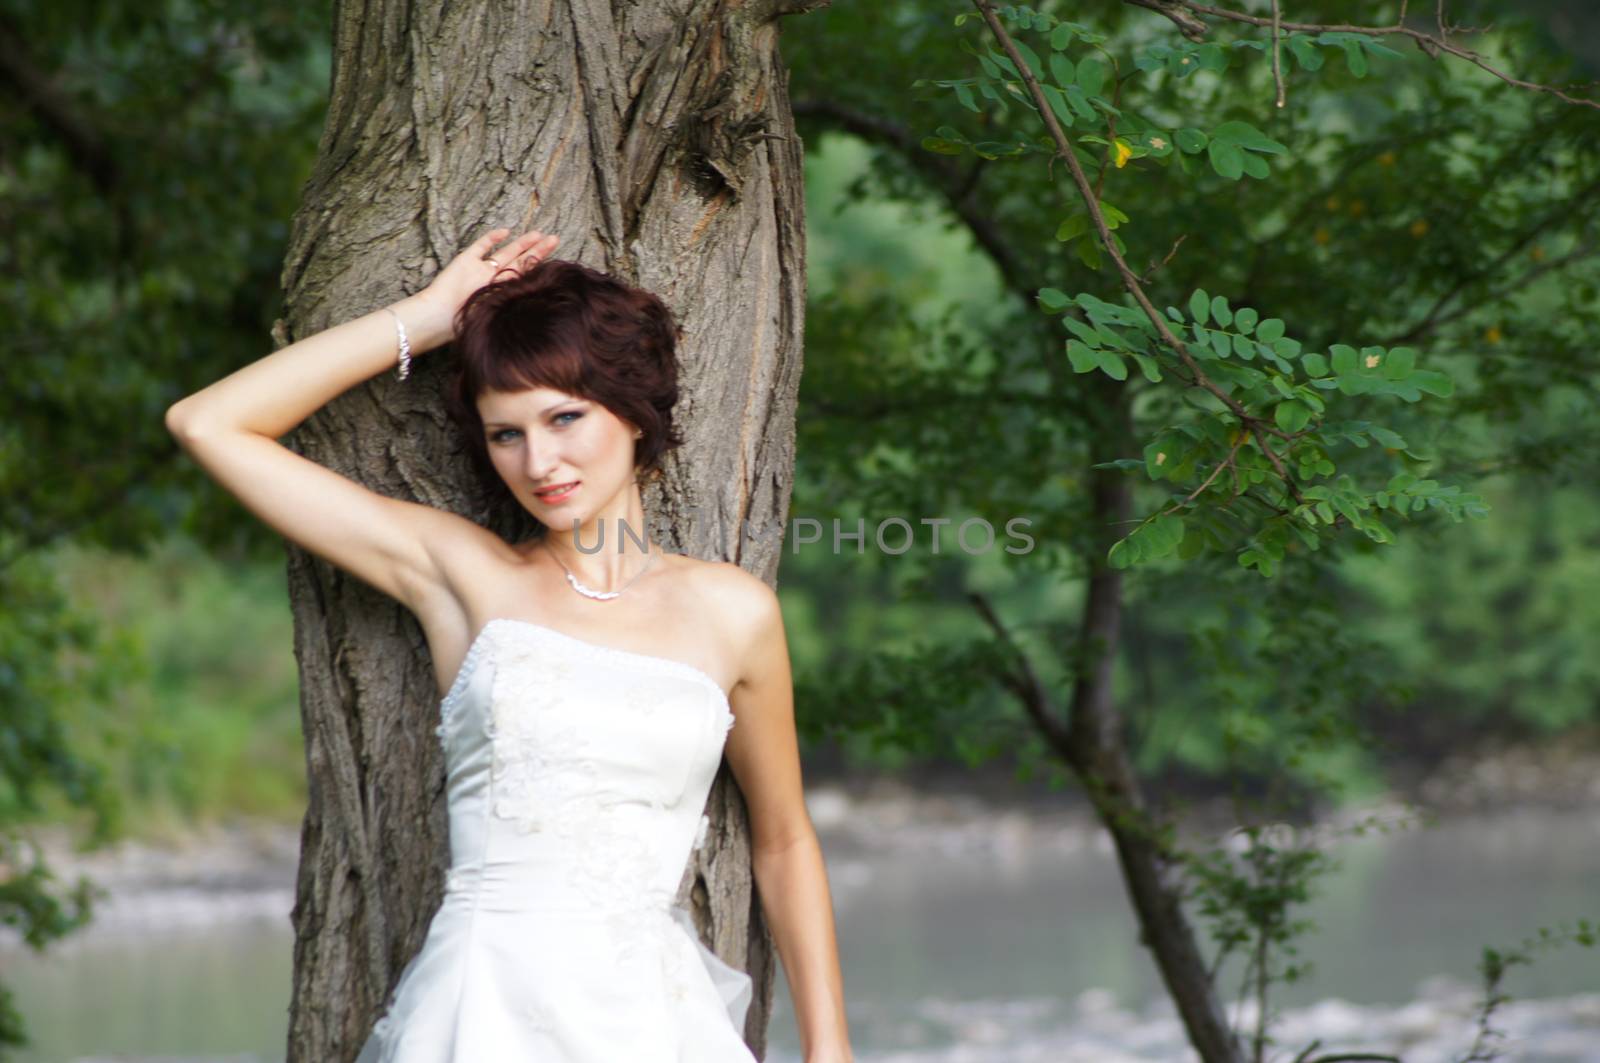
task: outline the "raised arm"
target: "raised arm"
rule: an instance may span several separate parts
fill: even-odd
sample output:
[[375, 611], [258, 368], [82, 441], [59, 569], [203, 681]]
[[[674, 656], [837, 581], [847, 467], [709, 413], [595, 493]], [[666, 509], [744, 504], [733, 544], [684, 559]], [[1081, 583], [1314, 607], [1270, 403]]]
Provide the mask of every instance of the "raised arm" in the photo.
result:
[[[434, 507], [384, 496], [293, 452], [276, 442], [318, 408], [350, 388], [396, 366], [398, 350], [397, 315], [405, 330], [414, 357], [452, 340], [455, 312], [470, 294], [491, 280], [498, 268], [484, 259], [508, 230], [490, 231], [449, 263], [423, 291], [285, 347], [172, 404], [164, 422], [184, 450], [255, 515], [289, 539], [413, 609], [445, 588], [438, 557], [487, 533], [468, 520]], [[493, 253], [501, 269], [522, 258], [546, 258], [560, 239], [536, 232], [526, 233]]]

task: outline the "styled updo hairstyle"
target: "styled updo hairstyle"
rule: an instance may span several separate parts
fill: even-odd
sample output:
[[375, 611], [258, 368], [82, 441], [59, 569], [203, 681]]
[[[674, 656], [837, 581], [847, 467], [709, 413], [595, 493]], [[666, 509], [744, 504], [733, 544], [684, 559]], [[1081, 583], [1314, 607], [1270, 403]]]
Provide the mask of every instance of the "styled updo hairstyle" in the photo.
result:
[[493, 466], [476, 400], [485, 391], [517, 391], [542, 385], [593, 401], [643, 431], [636, 443], [635, 467], [645, 479], [659, 478], [663, 456], [683, 442], [674, 429], [672, 414], [679, 396], [676, 345], [682, 333], [659, 297], [577, 262], [546, 258], [521, 271], [509, 267], [467, 299], [456, 314], [453, 346], [459, 357], [458, 373], [445, 395], [446, 411], [465, 436], [474, 465], [488, 487], [501, 482]]

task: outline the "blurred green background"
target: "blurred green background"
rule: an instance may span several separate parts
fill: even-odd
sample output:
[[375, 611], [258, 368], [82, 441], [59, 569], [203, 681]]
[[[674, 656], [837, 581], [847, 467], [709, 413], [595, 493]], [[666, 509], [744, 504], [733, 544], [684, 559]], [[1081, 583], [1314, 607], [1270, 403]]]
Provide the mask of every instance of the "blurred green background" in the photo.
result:
[[[281, 546], [178, 454], [160, 422], [166, 403], [267, 352], [287, 223], [312, 160], [328, 87], [327, 11], [177, 3], [1, 7], [9, 83], [0, 114], [0, 262], [11, 352], [0, 363], [0, 702], [5, 708], [0, 820], [71, 823], [92, 807], [104, 832], [153, 835], [239, 814], [296, 819], [306, 800]], [[1256, 222], [1297, 198], [1316, 216], [1304, 243], [1263, 268], [1258, 231], [1211, 222], [1201, 277], [1226, 269], [1317, 270], [1315, 285], [1288, 276], [1306, 315], [1346, 307], [1342, 336], [1357, 336], [1362, 316], [1404, 319], [1520, 228], [1544, 226], [1519, 252], [1528, 263], [1570, 253], [1572, 262], [1502, 299], [1485, 297], [1433, 345], [1467, 385], [1432, 427], [1440, 461], [1491, 501], [1489, 518], [1406, 533], [1396, 546], [1351, 550], [1318, 575], [1330, 585], [1270, 592], [1322, 604], [1361, 640], [1363, 689], [1346, 707], [1382, 730], [1388, 749], [1330, 740], [1324, 753], [1360, 796], [1378, 791], [1396, 767], [1490, 739], [1579, 740], [1595, 732], [1600, 665], [1590, 648], [1600, 617], [1594, 394], [1592, 212], [1593, 112], [1505, 89], [1468, 67], [1414, 58], [1379, 80], [1333, 70], [1297, 85], [1292, 123], [1309, 160], [1271, 180], [1181, 193]], [[839, 5], [787, 23], [783, 40], [806, 143], [810, 308], [794, 517], [868, 516], [976, 513], [1020, 499], [917, 495], [902, 484], [940, 475], [933, 451], [956, 438], [979, 477], [1012, 455], [990, 448], [989, 424], [1034, 416], [993, 393], [983, 368], [1036, 341], [1037, 317], [906, 152], [842, 130], [822, 105], [880, 114], [919, 134], [966, 112], [912, 92], [912, 79], [963, 73], [947, 14], [913, 4]], [[982, 635], [959, 591], [988, 588], [1038, 634], [1046, 673], [1051, 635], [1069, 626], [1082, 591], [1075, 571], [1020, 570], [1005, 555], [887, 558], [808, 547], [786, 557], [779, 578], [802, 695], [849, 662]], [[1120, 678], [1143, 772], [1220, 787], [1226, 767], [1218, 698], [1245, 705], [1271, 691], [1272, 669], [1213, 670], [1205, 632], [1237, 626], [1242, 602], [1256, 609], [1259, 584], [1172, 567], [1133, 580]], [[917, 743], [829, 705], [800, 701], [810, 760], [818, 774], [939, 762], [1009, 772], [1017, 761], [984, 744], [985, 722], [1016, 715], [999, 690], [974, 689], [961, 732], [931, 726]], [[1456, 18], [1499, 18], [1489, 49], [1530, 76], [1594, 73], [1584, 4], [1462, 6]], [[1039, 282], [1104, 291], [1108, 285], [1030, 225], [1028, 212], [1059, 193], [1028, 163], [1010, 163], [991, 211]], [[949, 384], [965, 372], [978, 390], [946, 407], [863, 408], [874, 379], [894, 369]], [[1069, 512], [1079, 454], [1067, 443], [1039, 457], [1037, 506], [1013, 510], [1054, 520]], [[1118, 192], [1163, 249], [1184, 225], [1173, 184]], [[1389, 173], [1343, 174], [1345, 204], [1308, 200], [1339, 154], [1394, 144]], [[1433, 249], [1368, 220], [1382, 210], [1397, 218], [1443, 204], [1458, 221]], [[1406, 115], [1451, 114], [1479, 99], [1488, 107], [1422, 150], [1407, 150]], [[1213, 113], [1262, 104], [1257, 78], [1216, 81], [1202, 101]], [[1527, 166], [1501, 189], [1473, 187], [1469, 164], [1498, 150]], [[1136, 14], [1112, 9], [1103, 28], [1136, 36], [1164, 31]], [[1324, 4], [1324, 16], [1360, 11], [1375, 23], [1385, 5]], [[1036, 522], [1041, 555], [1067, 548]], [[1010, 382], [1041, 376], [1036, 364], [1017, 364]]]
[[[1457, 524], [1430, 514], [1403, 523], [1394, 546], [1351, 537], [1264, 579], [1221, 556], [1149, 564], [1128, 573], [1115, 684], [1136, 769], [1159, 794], [1224, 794], [1282, 782], [1336, 806], [1403, 788], [1455, 755], [1511, 746], [1600, 753], [1600, 498], [1595, 489], [1600, 154], [1595, 109], [1508, 86], [1469, 64], [1404, 47], [1362, 75], [1332, 46], [1318, 71], [1288, 63], [1289, 107], [1275, 111], [1270, 72], [1257, 52], [1187, 78], [1124, 69], [1123, 104], [1175, 126], [1246, 118], [1291, 148], [1264, 180], [1231, 181], [1146, 158], [1105, 171], [1105, 196], [1132, 219], [1121, 231], [1159, 306], [1202, 286], [1286, 319], [1309, 348], [1405, 339], [1455, 382], [1455, 395], [1410, 406], [1353, 403], [1346, 410], [1404, 433], [1411, 455], [1340, 455], [1368, 480], [1398, 463], [1485, 497], [1489, 515]], [[282, 544], [177, 451], [161, 420], [168, 403], [269, 352], [287, 232], [320, 137], [330, 73], [329, 7], [215, 0], [0, 2], [0, 308], [8, 342], [0, 362], [0, 868], [0, 916], [39, 942], [65, 935], [76, 921], [56, 889], [28, 867], [21, 842], [33, 828], [67, 829], [86, 845], [120, 837], [165, 840], [242, 817], [296, 823], [307, 800]], [[784, 24], [782, 39], [805, 154], [809, 302], [792, 517], [868, 525], [864, 554], [814, 545], [786, 554], [778, 579], [793, 657], [808, 782], [890, 773], [1000, 791], [1072, 786], [995, 675], [992, 639], [965, 596], [987, 594], [1055, 692], [1071, 686], [1070, 645], [1084, 597], [1087, 483], [1102, 381], [1062, 371], [1061, 334], [1031, 298], [1040, 285], [1116, 298], [1115, 278], [1054, 237], [1074, 192], [1037, 157], [983, 162], [924, 151], [920, 141], [943, 124], [1002, 137], [1030, 116], [975, 114], [916, 82], [973, 73], [951, 18], [967, 4], [841, 1]], [[1493, 28], [1470, 45], [1516, 76], [1592, 95], [1600, 56], [1600, 18], [1586, 1], [1452, 3], [1455, 23]], [[886, 517], [1031, 518], [1032, 554], [946, 552], [887, 556], [871, 548], [871, 527]], [[1094, 23], [1123, 61], [1176, 36], [1169, 22], [1128, 4], [1040, 6]], [[1126, 395], [1137, 445], [1177, 414], [1173, 391], [1131, 378]], [[1395, 19], [1398, 4], [1324, 0], [1295, 5], [1300, 18], [1378, 25]], [[0, 1046], [20, 1029], [0, 985]], [[1165, 497], [1139, 481], [1138, 516]]]

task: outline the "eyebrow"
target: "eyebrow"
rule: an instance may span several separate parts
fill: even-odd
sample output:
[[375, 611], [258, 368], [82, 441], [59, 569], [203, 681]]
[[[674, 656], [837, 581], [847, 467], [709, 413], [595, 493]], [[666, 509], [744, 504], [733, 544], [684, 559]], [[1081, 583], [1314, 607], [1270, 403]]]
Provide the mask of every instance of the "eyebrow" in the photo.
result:
[[[547, 416], [558, 408], [570, 402], [583, 400], [563, 399], [546, 407], [540, 412], [540, 416]], [[515, 423], [497, 420], [484, 420], [483, 424], [485, 428], [498, 427], [515, 427]]]

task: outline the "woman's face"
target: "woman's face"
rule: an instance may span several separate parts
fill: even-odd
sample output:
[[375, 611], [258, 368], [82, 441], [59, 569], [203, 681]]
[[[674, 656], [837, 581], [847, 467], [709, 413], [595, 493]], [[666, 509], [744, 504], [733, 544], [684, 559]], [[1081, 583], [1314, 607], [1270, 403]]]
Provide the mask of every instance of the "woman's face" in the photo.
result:
[[513, 392], [486, 391], [476, 400], [483, 421], [487, 451], [501, 479], [534, 517], [548, 526], [566, 529], [604, 511], [617, 495], [635, 481], [635, 428], [599, 403], [545, 386]]

